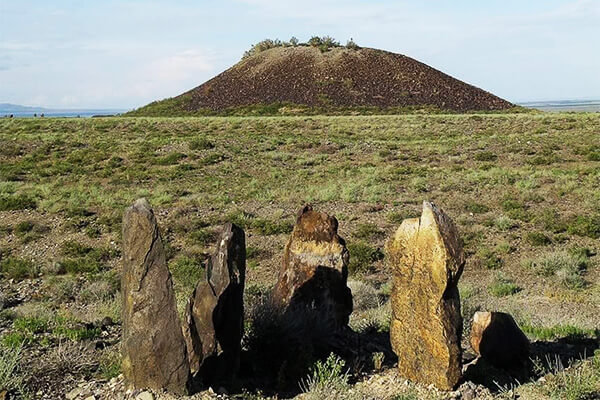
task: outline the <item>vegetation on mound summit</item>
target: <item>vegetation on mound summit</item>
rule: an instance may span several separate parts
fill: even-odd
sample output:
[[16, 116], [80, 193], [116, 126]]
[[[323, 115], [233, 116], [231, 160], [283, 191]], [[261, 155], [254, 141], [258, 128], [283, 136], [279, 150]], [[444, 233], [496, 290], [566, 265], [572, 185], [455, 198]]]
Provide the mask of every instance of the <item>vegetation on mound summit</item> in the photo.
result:
[[[309, 39], [307, 43], [300, 43], [296, 37], [292, 37], [289, 41], [282, 41], [278, 39], [265, 39], [256, 44], [252, 45], [250, 49], [244, 53], [243, 59], [247, 58], [272, 48], [283, 47], [309, 46], [317, 48], [323, 52], [329, 51], [330, 49], [344, 47], [336, 40], [329, 36], [314, 36]], [[353, 50], [357, 50], [361, 48], [351, 39], [346, 43], [345, 48]]]

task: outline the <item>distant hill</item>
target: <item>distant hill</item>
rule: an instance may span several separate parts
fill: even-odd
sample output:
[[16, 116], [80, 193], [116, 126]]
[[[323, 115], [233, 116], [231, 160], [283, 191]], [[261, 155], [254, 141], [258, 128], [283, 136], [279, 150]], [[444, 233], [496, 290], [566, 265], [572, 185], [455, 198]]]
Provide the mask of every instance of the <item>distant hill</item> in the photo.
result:
[[7, 103], [0, 103], [0, 117], [9, 115], [13, 115], [16, 117], [32, 117], [38, 114], [43, 114], [48, 117], [80, 117], [103, 116], [110, 116], [122, 113], [127, 110], [119, 109], [59, 109], [39, 107], [26, 106]]
[[40, 112], [50, 111], [51, 110], [40, 107], [35, 107], [19, 105], [8, 103], [0, 103], [0, 112]]
[[234, 66], [199, 86], [176, 97], [155, 102], [127, 114], [132, 115], [199, 115], [244, 113], [271, 114], [311, 111], [327, 112], [380, 111], [392, 112], [413, 109], [443, 110], [457, 112], [506, 110], [516, 106], [483, 90], [458, 80], [407, 56], [369, 48], [354, 48], [338, 47], [323, 51], [317, 47], [305, 46], [281, 46], [255, 53], [251, 53]]

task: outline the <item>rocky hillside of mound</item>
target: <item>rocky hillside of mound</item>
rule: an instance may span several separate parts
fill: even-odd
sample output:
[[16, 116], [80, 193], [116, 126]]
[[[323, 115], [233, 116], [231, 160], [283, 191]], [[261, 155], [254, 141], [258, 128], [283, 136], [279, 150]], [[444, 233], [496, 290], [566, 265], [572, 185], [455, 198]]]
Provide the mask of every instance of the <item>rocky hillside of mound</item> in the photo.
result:
[[461, 112], [479, 110], [504, 110], [514, 107], [511, 103], [480, 89], [456, 79], [409, 57], [389, 52], [367, 48], [358, 49], [336, 48], [323, 52], [316, 47], [296, 46], [273, 48], [245, 58], [234, 66], [201, 85], [177, 97], [153, 103], [134, 112], [139, 115], [176, 114], [198, 113], [203, 111], [218, 112], [256, 105], [294, 105], [325, 110], [425, 108], [429, 108]]

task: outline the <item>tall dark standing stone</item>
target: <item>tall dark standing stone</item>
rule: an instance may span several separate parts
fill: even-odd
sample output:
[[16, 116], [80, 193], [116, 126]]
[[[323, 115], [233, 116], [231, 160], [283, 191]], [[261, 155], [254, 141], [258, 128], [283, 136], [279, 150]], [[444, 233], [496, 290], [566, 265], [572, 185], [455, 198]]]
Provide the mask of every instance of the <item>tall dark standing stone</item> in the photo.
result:
[[299, 211], [296, 223], [290, 238], [285, 247], [283, 261], [279, 274], [278, 281], [273, 292], [274, 303], [282, 309], [284, 313], [301, 316], [308, 311], [312, 315], [317, 315], [323, 325], [328, 325], [335, 329], [347, 325], [352, 309], [352, 295], [347, 283], [349, 254], [344, 241], [337, 233], [338, 221], [333, 217], [313, 210], [308, 204]]
[[398, 356], [398, 367], [401, 375], [414, 381], [428, 385], [433, 384], [440, 389], [452, 389], [458, 382], [461, 376], [461, 351], [462, 319], [460, 309], [460, 300], [457, 285], [465, 264], [465, 257], [460, 239], [455, 226], [449, 217], [432, 203], [424, 202], [422, 217], [404, 220], [392, 239], [387, 244], [387, 259], [393, 275], [394, 284], [391, 295], [392, 313], [390, 332], [391, 343], [394, 351]]
[[245, 279], [246, 248], [244, 230], [228, 222], [224, 227], [215, 252], [211, 258], [206, 270], [206, 279], [199, 282], [187, 305], [185, 323], [183, 329], [186, 339], [191, 371], [202, 379], [203, 383], [212, 385], [229, 383], [239, 367], [243, 329], [243, 294]]
[[163, 246], [154, 214], [146, 199], [139, 199], [125, 211], [123, 222], [123, 268], [121, 285], [123, 294], [122, 345], [123, 361], [122, 365], [123, 373], [128, 385], [137, 388], [165, 389], [178, 394], [187, 394], [190, 374], [185, 345], [177, 312], [171, 276], [168, 270]]

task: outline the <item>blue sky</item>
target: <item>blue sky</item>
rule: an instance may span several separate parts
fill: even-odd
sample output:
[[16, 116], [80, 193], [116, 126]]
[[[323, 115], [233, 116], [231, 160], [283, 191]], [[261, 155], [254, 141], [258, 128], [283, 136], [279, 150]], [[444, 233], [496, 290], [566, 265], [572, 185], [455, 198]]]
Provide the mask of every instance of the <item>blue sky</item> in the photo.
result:
[[405, 54], [454, 76], [512, 101], [600, 98], [600, 0], [518, 0], [487, 1], [445, 0], [406, 1], [264, 0], [193, 1], [101, 0], [0, 0], [0, 102], [67, 108], [134, 108], [154, 100], [177, 95], [200, 84], [237, 62], [250, 45], [267, 37], [285, 39], [295, 36], [304, 41], [313, 35], [330, 35], [343, 42], [352, 37], [358, 44]]

